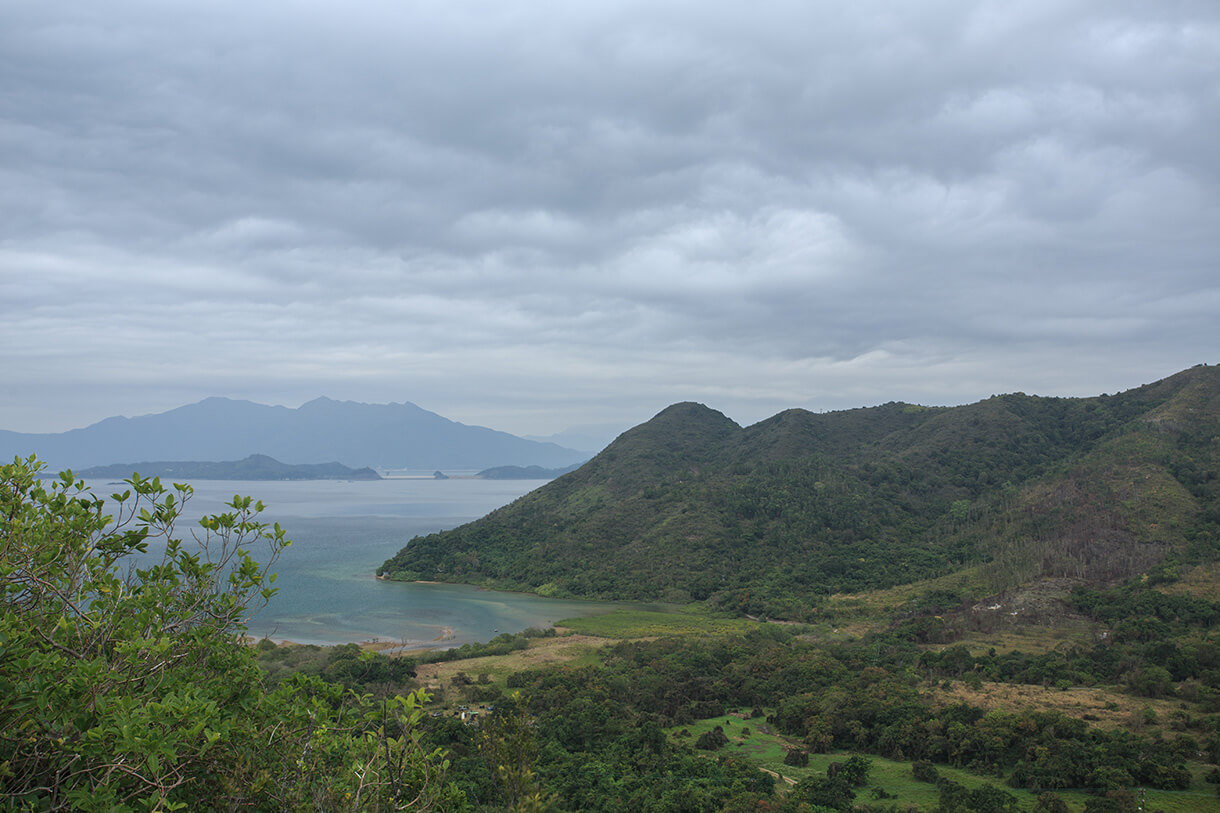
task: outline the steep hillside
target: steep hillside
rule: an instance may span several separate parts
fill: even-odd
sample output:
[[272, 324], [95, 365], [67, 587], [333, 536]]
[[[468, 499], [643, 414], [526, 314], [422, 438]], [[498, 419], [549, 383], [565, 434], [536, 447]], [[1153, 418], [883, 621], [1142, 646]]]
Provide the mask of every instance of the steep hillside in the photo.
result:
[[462, 581], [560, 595], [634, 599], [705, 600], [742, 610], [806, 617], [819, 596], [903, 584], [981, 564], [979, 590], [998, 591], [1047, 575], [1104, 583], [1142, 571], [1171, 553], [1196, 558], [1214, 555], [1220, 520], [1217, 510], [1219, 369], [1198, 366], [1157, 383], [1112, 396], [1071, 399], [1008, 395], [953, 409], [896, 404], [820, 415], [792, 409], [743, 430], [723, 415], [699, 404], [677, 404], [625, 434], [583, 467], [472, 524], [415, 540], [379, 569], [388, 578]]

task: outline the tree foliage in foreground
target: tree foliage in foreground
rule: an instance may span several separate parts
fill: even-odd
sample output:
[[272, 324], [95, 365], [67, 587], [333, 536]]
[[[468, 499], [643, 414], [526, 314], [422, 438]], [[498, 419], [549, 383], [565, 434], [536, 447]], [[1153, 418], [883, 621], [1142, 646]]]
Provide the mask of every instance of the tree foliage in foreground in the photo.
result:
[[[225, 513], [204, 517], [192, 543], [174, 535], [191, 487], [132, 476], [123, 492], [101, 499], [68, 471], [47, 484], [38, 477], [43, 466], [31, 457], [0, 468], [0, 807], [40, 810], [302, 809], [348, 810], [462, 809], [462, 793], [446, 779], [443, 753], [422, 748], [418, 743], [419, 695], [374, 700], [301, 675], [267, 692], [252, 649], [244, 644], [242, 620], [253, 606], [272, 597], [268, 567], [289, 544], [282, 529], [257, 520], [262, 504], [236, 496]], [[262, 548], [267, 566], [254, 559]]]

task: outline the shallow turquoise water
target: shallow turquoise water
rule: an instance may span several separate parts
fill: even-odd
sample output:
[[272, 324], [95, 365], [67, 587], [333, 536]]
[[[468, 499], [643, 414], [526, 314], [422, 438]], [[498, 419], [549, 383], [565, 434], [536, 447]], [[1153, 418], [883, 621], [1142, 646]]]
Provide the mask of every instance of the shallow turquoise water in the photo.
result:
[[376, 580], [375, 569], [416, 535], [453, 527], [477, 518], [525, 494], [546, 481], [510, 481], [405, 479], [367, 482], [198, 481], [186, 514], [193, 520], [179, 528], [181, 536], [202, 514], [222, 511], [222, 502], [236, 494], [253, 496], [266, 504], [263, 519], [280, 522], [294, 543], [275, 565], [278, 594], [249, 620], [250, 634], [305, 643], [329, 644], [373, 639], [447, 647], [488, 640], [499, 633], [519, 631], [531, 626], [545, 627], [563, 618], [612, 610], [612, 603], [546, 599], [534, 595], [488, 591], [469, 586], [414, 584]]

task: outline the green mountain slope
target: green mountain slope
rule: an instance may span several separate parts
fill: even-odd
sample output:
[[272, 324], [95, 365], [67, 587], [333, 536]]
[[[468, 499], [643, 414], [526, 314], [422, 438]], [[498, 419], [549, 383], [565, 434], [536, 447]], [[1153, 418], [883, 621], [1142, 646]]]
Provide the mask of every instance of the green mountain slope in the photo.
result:
[[805, 618], [821, 596], [908, 583], [978, 565], [983, 589], [998, 591], [1047, 575], [1104, 583], [1142, 571], [1174, 550], [1185, 556], [1207, 556], [1220, 536], [1216, 471], [1220, 471], [1220, 369], [1201, 366], [1119, 395], [1074, 399], [1006, 395], [958, 408], [929, 408], [897, 403], [821, 415], [791, 409], [745, 429], [705, 405], [679, 403], [623, 435], [586, 465], [474, 523], [414, 540], [379, 569], [387, 578], [459, 581], [552, 594], [624, 599], [703, 600], [743, 610]]

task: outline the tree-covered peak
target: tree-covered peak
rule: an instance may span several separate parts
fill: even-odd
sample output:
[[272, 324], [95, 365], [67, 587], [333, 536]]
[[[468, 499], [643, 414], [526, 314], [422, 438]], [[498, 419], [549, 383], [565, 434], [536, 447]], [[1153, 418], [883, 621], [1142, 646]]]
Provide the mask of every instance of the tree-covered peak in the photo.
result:
[[441, 579], [598, 598], [693, 599], [772, 616], [807, 617], [822, 596], [893, 586], [971, 570], [976, 592], [1003, 591], [1043, 577], [1103, 584], [1141, 572], [1170, 554], [1202, 556], [1220, 540], [1220, 444], [1216, 444], [1220, 370], [1196, 368], [1165, 380], [1117, 395], [1067, 399], [1013, 394], [959, 407], [925, 407], [901, 403], [827, 413], [791, 409], [744, 429], [704, 404], [678, 403], [627, 433], [584, 466], [485, 518], [451, 531], [416, 539], [381, 568], [391, 578]]

